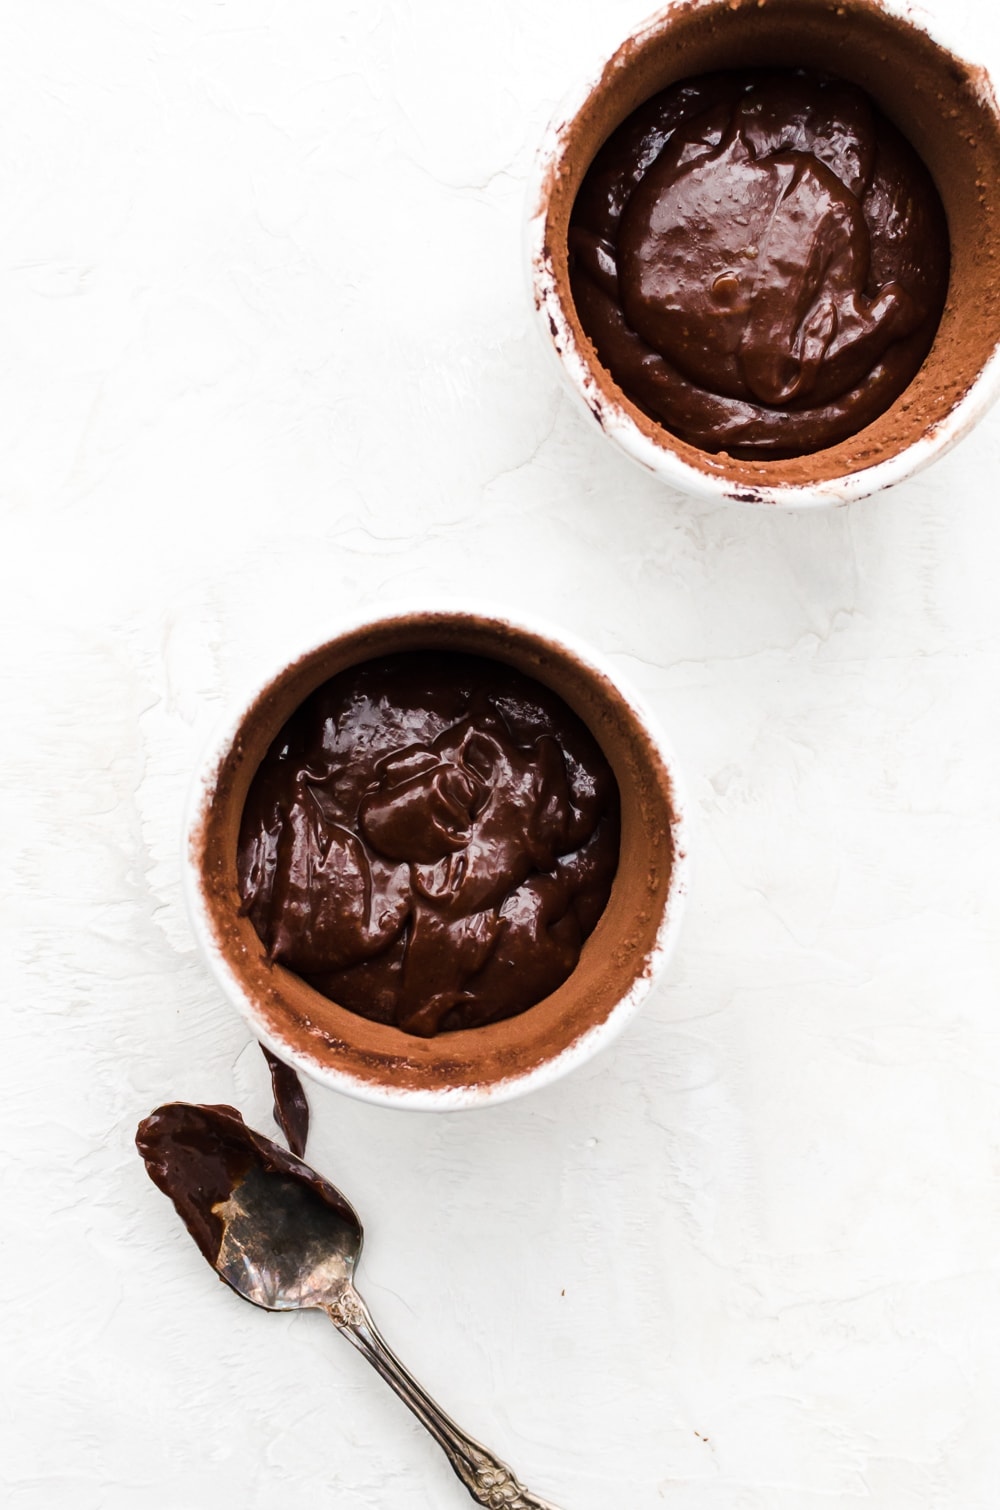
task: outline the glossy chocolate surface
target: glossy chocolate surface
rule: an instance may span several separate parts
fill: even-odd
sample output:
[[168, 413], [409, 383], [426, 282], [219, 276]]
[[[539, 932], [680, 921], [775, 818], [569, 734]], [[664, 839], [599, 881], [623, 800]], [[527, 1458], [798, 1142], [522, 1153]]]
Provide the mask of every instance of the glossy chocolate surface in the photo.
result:
[[324, 683], [286, 722], [249, 786], [239, 837], [238, 874], [244, 906], [269, 955], [350, 1011], [419, 1036], [484, 1025], [521, 1013], [555, 990], [571, 973], [606, 904], [619, 858], [618, 792], [611, 770], [592, 736], [561, 699], [544, 686], [498, 661], [447, 652], [411, 652], [364, 663]]
[[709, 75], [671, 86], [638, 109], [603, 145], [580, 187], [569, 232], [573, 297], [582, 323], [605, 367], [634, 402], [691, 445], [744, 458], [785, 458], [821, 450], [857, 432], [886, 410], [911, 382], [932, 344], [947, 294], [950, 249], [944, 211], [931, 177], [908, 143], [858, 88], [814, 72], [777, 70]]

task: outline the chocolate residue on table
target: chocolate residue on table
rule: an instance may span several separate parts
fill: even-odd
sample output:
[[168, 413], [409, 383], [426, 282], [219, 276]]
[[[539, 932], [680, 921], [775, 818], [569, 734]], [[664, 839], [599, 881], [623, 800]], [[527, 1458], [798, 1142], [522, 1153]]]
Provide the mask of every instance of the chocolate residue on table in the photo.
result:
[[272, 1087], [274, 1117], [285, 1138], [292, 1153], [301, 1158], [305, 1152], [309, 1126], [309, 1108], [302, 1083], [296, 1071], [275, 1056], [265, 1045], [261, 1044], [261, 1049], [269, 1067]]
[[522, 1013], [566, 980], [606, 905], [618, 863], [620, 802], [614, 777], [594, 738], [563, 701], [546, 687], [498, 661], [452, 653], [410, 652], [367, 662], [333, 677], [306, 700], [281, 729], [250, 784], [239, 836], [238, 877], [245, 908], [270, 957], [349, 1010], [420, 1036], [479, 1026]]
[[931, 175], [908, 143], [859, 88], [823, 74], [797, 70], [716, 73], [673, 85], [636, 110], [599, 150], [576, 197], [569, 234], [572, 291], [581, 323], [614, 380], [648, 414], [694, 446], [744, 459], [793, 457], [821, 450], [851, 436], [881, 415], [912, 381], [933, 343], [947, 294], [950, 254], [946, 217]]
[[252, 1168], [284, 1175], [309, 1186], [335, 1212], [355, 1225], [358, 1219], [337, 1190], [301, 1161], [246, 1125], [240, 1113], [230, 1106], [171, 1103], [158, 1108], [139, 1124], [135, 1142], [152, 1181], [168, 1196], [206, 1259], [214, 1267], [218, 1258], [224, 1234], [223, 1218], [212, 1209], [227, 1202]]

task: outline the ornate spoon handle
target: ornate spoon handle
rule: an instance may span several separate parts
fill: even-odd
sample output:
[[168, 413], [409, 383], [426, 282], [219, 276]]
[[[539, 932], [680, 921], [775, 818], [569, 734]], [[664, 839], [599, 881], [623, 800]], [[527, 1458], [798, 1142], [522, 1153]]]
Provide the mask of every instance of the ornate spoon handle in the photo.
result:
[[325, 1308], [334, 1323], [394, 1390], [442, 1447], [454, 1471], [475, 1501], [488, 1510], [555, 1510], [554, 1506], [523, 1488], [511, 1470], [461, 1430], [424, 1390], [390, 1349], [378, 1330], [365, 1304], [353, 1287], [348, 1287], [336, 1303]]

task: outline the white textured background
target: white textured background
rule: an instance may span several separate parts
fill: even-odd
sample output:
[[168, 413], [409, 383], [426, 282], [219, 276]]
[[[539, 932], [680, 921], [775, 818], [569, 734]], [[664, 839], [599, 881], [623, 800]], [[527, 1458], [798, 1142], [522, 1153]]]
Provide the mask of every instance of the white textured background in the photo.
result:
[[[699, 839], [694, 893], [673, 971], [623, 1041], [574, 1078], [521, 1104], [445, 1118], [388, 1113], [314, 1090], [312, 1158], [357, 1202], [369, 1229], [362, 1287], [390, 1340], [456, 1416], [566, 1510], [995, 1510], [1000, 1500], [1000, 715], [1000, 413], [930, 473], [882, 498], [814, 518], [706, 507], [667, 493], [617, 456], [563, 395], [529, 318], [521, 261], [522, 192], [534, 144], [561, 94], [644, 13], [645, 0], [312, 0], [7, 0], [0, 14], [0, 483], [3, 489], [2, 904], [3, 1433], [0, 1467], [5, 1510], [458, 1510], [465, 1493], [404, 1410], [320, 1317], [266, 1317], [220, 1288], [133, 1153], [135, 1122], [164, 1098], [231, 1100], [271, 1130], [264, 1063], [196, 959], [180, 901], [178, 835], [188, 776], [229, 695], [285, 644], [384, 598], [463, 590], [557, 619], [606, 652], [658, 709], [688, 773]], [[1000, 71], [1000, 23], [989, 0], [938, 0], [965, 51]]]

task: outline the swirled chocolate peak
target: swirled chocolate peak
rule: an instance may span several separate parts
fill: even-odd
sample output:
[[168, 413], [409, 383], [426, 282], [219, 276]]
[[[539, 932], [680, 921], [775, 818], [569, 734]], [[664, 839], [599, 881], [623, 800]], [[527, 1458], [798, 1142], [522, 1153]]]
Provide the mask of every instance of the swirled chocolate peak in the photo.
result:
[[613, 378], [637, 405], [683, 439], [703, 449], [747, 459], [804, 455], [838, 443], [879, 417], [911, 382], [932, 344], [946, 297], [950, 256], [945, 214], [931, 176], [908, 144], [859, 89], [823, 74], [789, 71], [715, 74], [677, 84], [646, 103], [615, 132], [595, 158], [576, 199], [570, 231], [572, 289], [581, 323]]
[[611, 771], [589, 731], [551, 690], [499, 662], [457, 653], [406, 653], [365, 663], [326, 682], [293, 714], [272, 745], [250, 785], [241, 825], [237, 869], [244, 905], [269, 955], [347, 1009], [422, 1036], [494, 1022], [527, 1010], [565, 981], [606, 904], [619, 860], [618, 791]]

